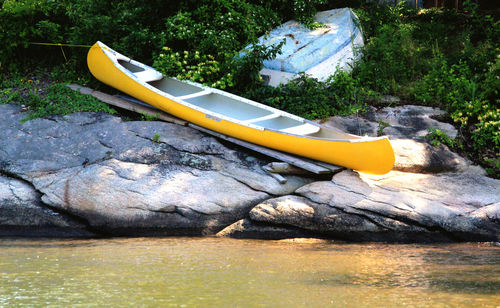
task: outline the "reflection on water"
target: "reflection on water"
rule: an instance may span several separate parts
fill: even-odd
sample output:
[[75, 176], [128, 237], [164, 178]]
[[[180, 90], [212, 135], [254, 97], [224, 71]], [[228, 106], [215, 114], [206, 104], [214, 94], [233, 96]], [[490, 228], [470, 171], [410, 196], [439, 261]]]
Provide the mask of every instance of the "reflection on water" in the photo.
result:
[[153, 239], [136, 238], [132, 239], [87, 240], [46, 240], [0, 239], [0, 306], [78, 306], [82, 307], [121, 306], [252, 307], [256, 306], [301, 307], [360, 307], [398, 307], [403, 306], [428, 307], [500, 307], [500, 248], [485, 244], [414, 245], [364, 244], [347, 244], [321, 241], [303, 242], [238, 240], [209, 238], [175, 238]]

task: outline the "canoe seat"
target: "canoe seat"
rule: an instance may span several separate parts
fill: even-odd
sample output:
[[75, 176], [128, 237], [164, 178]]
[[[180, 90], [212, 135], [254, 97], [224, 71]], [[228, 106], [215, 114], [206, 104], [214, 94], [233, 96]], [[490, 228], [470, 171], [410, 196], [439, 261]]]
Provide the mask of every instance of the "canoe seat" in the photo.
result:
[[177, 96], [176, 98], [181, 100], [185, 100], [201, 96], [207, 95], [212, 93], [212, 91], [210, 90], [204, 90], [202, 91], [197, 92], [190, 94], [181, 96]]
[[159, 80], [163, 78], [163, 75], [160, 73], [154, 70], [147, 69], [142, 71], [133, 73], [139, 80], [145, 82], [145, 83]]
[[248, 124], [263, 121], [279, 117], [281, 115], [278, 113], [271, 113], [271, 114], [264, 116], [247, 120], [242, 121], [243, 124]]
[[319, 131], [321, 127], [313, 125], [309, 123], [305, 123], [300, 125], [291, 127], [285, 129], [281, 129], [280, 131], [285, 133], [297, 135], [307, 135], [315, 133]]

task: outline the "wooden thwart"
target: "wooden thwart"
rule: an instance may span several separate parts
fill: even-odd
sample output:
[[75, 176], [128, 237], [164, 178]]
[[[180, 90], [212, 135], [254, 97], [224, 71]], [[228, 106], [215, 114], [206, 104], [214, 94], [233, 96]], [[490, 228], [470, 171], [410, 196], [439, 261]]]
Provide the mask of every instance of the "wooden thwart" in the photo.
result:
[[207, 129], [186, 121], [171, 116], [162, 111], [137, 100], [123, 96], [114, 96], [75, 84], [71, 84], [67, 87], [84, 94], [88, 94], [106, 103], [123, 109], [156, 117], [161, 120], [168, 122], [190, 127], [246, 148], [262, 154], [279, 160], [312, 173], [320, 175], [336, 173], [344, 168], [337, 166], [300, 157], [295, 156], [251, 143], [238, 139]]

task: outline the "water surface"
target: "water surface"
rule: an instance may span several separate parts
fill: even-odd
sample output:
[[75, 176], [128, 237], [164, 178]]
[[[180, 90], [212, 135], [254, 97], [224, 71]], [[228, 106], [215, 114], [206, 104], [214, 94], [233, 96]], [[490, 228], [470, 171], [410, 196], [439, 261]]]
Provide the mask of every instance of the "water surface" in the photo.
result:
[[265, 241], [204, 238], [134, 238], [130, 239], [61, 240], [0, 239], [0, 306], [27, 306], [118, 307], [123, 306], [146, 307], [260, 307], [264, 306], [283, 307], [468, 307], [500, 307], [500, 248], [485, 244], [396, 245], [390, 244], [350, 244], [320, 241]]

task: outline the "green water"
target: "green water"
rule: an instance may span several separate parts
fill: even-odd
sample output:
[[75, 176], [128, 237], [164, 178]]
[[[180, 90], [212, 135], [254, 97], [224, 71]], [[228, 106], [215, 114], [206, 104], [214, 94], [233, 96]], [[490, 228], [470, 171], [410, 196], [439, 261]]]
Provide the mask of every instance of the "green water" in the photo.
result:
[[448, 307], [500, 307], [500, 248], [485, 244], [395, 245], [383, 244], [348, 244], [320, 241], [264, 241], [209, 238], [133, 238], [135, 239], [52, 240], [0, 239], [0, 307], [106, 307], [264, 307]]

